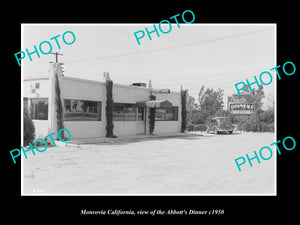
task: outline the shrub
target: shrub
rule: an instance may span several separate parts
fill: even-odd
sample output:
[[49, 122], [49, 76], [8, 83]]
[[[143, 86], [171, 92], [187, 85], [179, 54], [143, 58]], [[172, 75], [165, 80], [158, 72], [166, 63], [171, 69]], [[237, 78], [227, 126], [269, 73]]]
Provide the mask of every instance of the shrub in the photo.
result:
[[184, 133], [186, 129], [187, 116], [186, 103], [187, 93], [186, 89], [184, 92], [182, 89], [181, 94], [181, 98], [182, 114], [181, 112], [182, 119], [181, 128], [181, 132]]
[[[155, 122], [156, 110], [155, 108], [150, 108], [149, 111], [149, 133], [150, 135], [153, 134], [155, 126]], [[152, 95], [150, 95], [150, 100], [156, 100], [156, 96]]]
[[243, 119], [238, 122], [238, 130], [240, 130], [248, 132], [274, 132], [274, 112], [271, 110], [267, 110], [267, 111], [259, 113], [259, 119], [256, 119], [256, 115], [254, 114], [250, 116], [250, 119]]
[[113, 138], [117, 137], [113, 134], [114, 125], [113, 122], [113, 81], [107, 79], [106, 82], [106, 92], [107, 96], [106, 107], [106, 120], [107, 124], [106, 129], [106, 137]]
[[[63, 128], [64, 128], [63, 121], [63, 109], [62, 105], [61, 94], [59, 82], [57, 72], [55, 75], [55, 98], [56, 110], [57, 116], [56, 114], [57, 122], [57, 131]], [[63, 138], [64, 138], [64, 134], [62, 131], [61, 136]]]
[[249, 132], [257, 132], [258, 130], [257, 125], [254, 120], [246, 120], [248, 121], [242, 120], [244, 121], [240, 121], [238, 124], [238, 130]]
[[23, 136], [23, 145], [26, 146], [34, 140], [35, 136], [35, 128], [32, 120], [28, 112], [24, 106], [24, 110], [23, 129], [24, 129]]
[[198, 124], [194, 126], [194, 131], [201, 131], [201, 132], [206, 130], [206, 128], [205, 124]]
[[206, 127], [205, 124], [188, 124], [187, 127], [187, 131], [199, 131], [203, 132], [201, 131], [206, 131]]
[[193, 131], [194, 129], [194, 125], [192, 124], [188, 124], [187, 127], [187, 131]]
[[261, 131], [264, 132], [274, 132], [274, 123], [270, 123], [270, 124], [263, 122], [261, 122]]

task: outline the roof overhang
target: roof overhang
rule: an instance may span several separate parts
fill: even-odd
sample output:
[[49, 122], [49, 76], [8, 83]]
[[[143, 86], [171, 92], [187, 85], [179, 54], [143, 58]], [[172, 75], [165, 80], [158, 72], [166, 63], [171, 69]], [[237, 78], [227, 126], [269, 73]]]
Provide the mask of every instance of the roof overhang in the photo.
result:
[[137, 102], [137, 106], [139, 107], [156, 108], [171, 108], [173, 107], [172, 103], [166, 100], [149, 100], [151, 101], [147, 101]]

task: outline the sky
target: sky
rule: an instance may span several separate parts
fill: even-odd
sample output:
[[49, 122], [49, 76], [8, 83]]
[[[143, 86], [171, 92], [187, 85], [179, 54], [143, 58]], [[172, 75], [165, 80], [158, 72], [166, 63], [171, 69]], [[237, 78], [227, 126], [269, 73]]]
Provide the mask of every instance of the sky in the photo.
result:
[[[253, 75], [258, 77], [262, 71], [270, 71], [275, 79], [275, 72], [269, 70], [276, 66], [276, 24], [188, 24], [180, 23], [180, 28], [173, 22], [171, 32], [164, 34], [159, 32], [159, 38], [155, 32], [151, 34], [152, 40], [146, 36], [140, 40], [141, 44], [139, 46], [133, 33], [141, 30], [145, 31], [146, 26], [151, 32], [155, 23], [157, 28], [160, 21], [149, 24], [22, 24], [21, 51], [26, 49], [30, 52], [34, 51], [34, 44], [37, 48], [42, 41], [49, 41], [52, 45], [52, 52], [58, 52], [64, 55], [57, 60], [64, 63], [64, 76], [100, 81], [104, 81], [103, 73], [108, 71], [114, 83], [127, 84], [138, 82], [148, 83], [151, 79], [153, 88], [158, 89], [171, 89], [171, 91], [179, 91], [181, 85], [188, 90], [189, 95], [197, 98], [201, 86], [215, 89], [222, 88], [224, 92], [225, 109], [227, 102], [227, 97], [237, 92], [233, 84], [247, 79], [254, 81]], [[36, 54], [32, 54], [32, 62], [27, 56], [21, 61], [22, 77], [38, 77], [48, 75], [49, 61], [55, 61], [55, 56], [51, 54], [45, 55], [41, 54], [39, 59]], [[276, 78], [272, 83], [264, 88], [265, 93], [264, 108], [270, 106], [275, 97]], [[72, 31], [76, 38], [74, 44], [66, 45], [62, 39], [62, 35], [67, 31]], [[49, 39], [60, 34], [58, 40], [62, 49], [57, 48], [55, 41]], [[71, 35], [65, 35], [67, 41], [72, 41]], [[166, 25], [161, 28], [166, 31], [170, 27]], [[49, 50], [46, 45], [42, 45], [45, 52]]]

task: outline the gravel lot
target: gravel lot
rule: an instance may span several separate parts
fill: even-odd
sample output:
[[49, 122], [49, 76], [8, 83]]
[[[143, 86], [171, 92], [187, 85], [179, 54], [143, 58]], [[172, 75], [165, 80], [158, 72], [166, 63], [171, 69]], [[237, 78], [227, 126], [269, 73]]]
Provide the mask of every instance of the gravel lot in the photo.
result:
[[79, 148], [72, 146], [50, 147], [43, 153], [37, 152], [35, 156], [29, 155], [27, 159], [23, 159], [23, 194], [75, 194], [143, 194], [172, 194], [213, 195], [218, 194], [223, 195], [227, 194], [231, 195], [252, 194], [275, 195], [275, 189], [276, 181], [275, 176], [276, 170], [275, 166], [276, 154], [268, 161], [262, 161], [259, 165], [255, 159], [251, 168], [248, 163], [241, 167], [242, 171], [238, 172], [234, 159], [247, 154], [254, 157], [253, 150], [258, 150], [263, 146], [269, 146], [275, 139], [275, 133], [235, 133], [231, 135], [216, 135], [203, 133], [202, 136], [195, 136], [151, 139], [147, 139], [110, 144], [83, 145]]

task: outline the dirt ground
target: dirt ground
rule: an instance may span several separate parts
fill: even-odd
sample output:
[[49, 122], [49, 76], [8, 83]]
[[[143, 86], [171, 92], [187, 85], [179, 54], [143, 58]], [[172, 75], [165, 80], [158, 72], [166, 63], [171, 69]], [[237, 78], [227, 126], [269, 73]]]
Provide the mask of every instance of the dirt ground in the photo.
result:
[[273, 154], [272, 158], [266, 161], [262, 160], [259, 165], [256, 160], [252, 160], [253, 168], [247, 163], [240, 167], [243, 171], [239, 172], [235, 163], [236, 158], [249, 154], [249, 158], [254, 156], [253, 150], [258, 150], [263, 146], [268, 146], [275, 141], [275, 133], [236, 133], [229, 135], [217, 135], [204, 133], [200, 136], [194, 136], [135, 140], [118, 143], [106, 144], [83, 145], [79, 148], [75, 146], [49, 147], [46, 151], [41, 153], [37, 152], [35, 156], [31, 155], [27, 159], [23, 159], [23, 194], [72, 195], [124, 194], [153, 195], [184, 195], [188, 194], [195, 195], [232, 195], [251, 194], [276, 195], [275, 162], [277, 155]]

